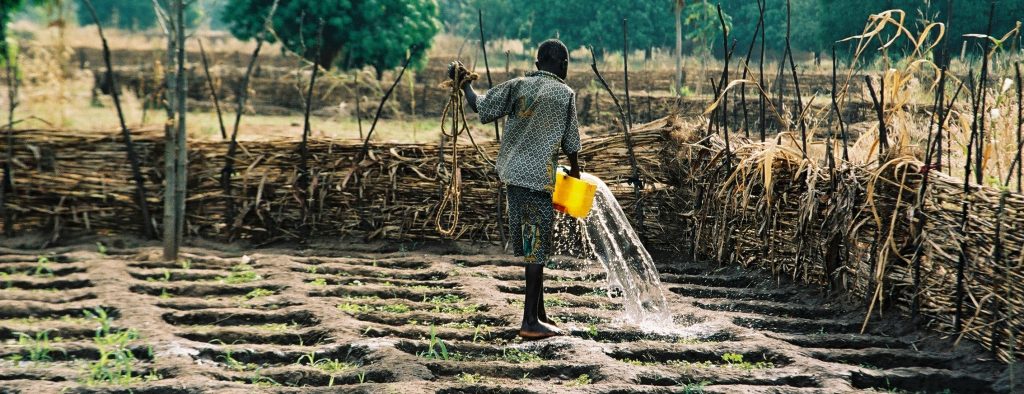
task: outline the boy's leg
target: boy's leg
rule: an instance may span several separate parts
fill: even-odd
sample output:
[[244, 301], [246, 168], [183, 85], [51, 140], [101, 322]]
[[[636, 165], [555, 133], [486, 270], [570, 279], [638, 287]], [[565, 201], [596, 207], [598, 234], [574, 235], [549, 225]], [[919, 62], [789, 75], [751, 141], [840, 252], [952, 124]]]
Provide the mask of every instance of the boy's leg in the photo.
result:
[[539, 317], [539, 311], [543, 288], [543, 268], [547, 258], [543, 226], [543, 208], [543, 194], [514, 186], [509, 186], [508, 200], [509, 210], [510, 239], [516, 256], [522, 256], [526, 264], [525, 271], [526, 286], [523, 321], [519, 335], [529, 339], [537, 339], [560, 335], [557, 329], [542, 322]]

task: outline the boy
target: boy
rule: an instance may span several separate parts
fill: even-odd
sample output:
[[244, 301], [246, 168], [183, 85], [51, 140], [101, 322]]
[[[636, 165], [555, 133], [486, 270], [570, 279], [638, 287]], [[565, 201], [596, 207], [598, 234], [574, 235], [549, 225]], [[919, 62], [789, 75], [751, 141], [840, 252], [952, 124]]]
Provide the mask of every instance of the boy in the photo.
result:
[[[543, 269], [551, 252], [554, 211], [552, 201], [558, 150], [566, 155], [571, 166], [568, 175], [579, 178], [578, 152], [581, 148], [574, 91], [563, 82], [567, 75], [569, 54], [565, 44], [553, 39], [542, 43], [538, 49], [536, 63], [537, 71], [503, 83], [478, 96], [469, 82], [462, 86], [469, 105], [485, 124], [508, 116], [496, 165], [500, 179], [507, 185], [510, 236], [515, 255], [523, 257], [526, 264], [526, 289], [523, 322], [518, 335], [526, 339], [540, 339], [560, 335], [560, 331], [546, 316], [543, 299]], [[465, 74], [464, 66], [456, 62], [449, 67], [449, 77], [453, 77], [456, 70]]]

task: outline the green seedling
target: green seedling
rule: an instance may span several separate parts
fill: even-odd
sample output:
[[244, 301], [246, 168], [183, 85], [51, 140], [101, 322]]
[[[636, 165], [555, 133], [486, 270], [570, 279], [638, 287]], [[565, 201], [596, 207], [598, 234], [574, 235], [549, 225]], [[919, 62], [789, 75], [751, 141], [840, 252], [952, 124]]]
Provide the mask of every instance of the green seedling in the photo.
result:
[[583, 386], [592, 384], [593, 382], [592, 378], [587, 374], [582, 374], [576, 378], [567, 382], [566, 381], [566, 386]]
[[363, 384], [365, 382], [366, 374], [365, 372], [361, 372], [357, 374], [359, 384]]
[[19, 332], [15, 333], [18, 337], [18, 345], [25, 347], [28, 351], [28, 361], [35, 363], [46, 362], [53, 361], [50, 354], [52, 350], [51, 345], [51, 341], [49, 337], [49, 330], [44, 331], [37, 332], [34, 337], [25, 333]]
[[133, 384], [142, 380], [142, 376], [135, 374], [133, 368], [136, 358], [129, 347], [130, 343], [139, 338], [136, 330], [128, 330], [112, 333], [108, 330], [106, 334], [100, 335], [99, 330], [94, 340], [100, 355], [98, 360], [87, 365], [86, 385], [104, 384], [125, 385]]
[[[225, 346], [224, 349], [223, 354], [218, 356], [217, 358], [224, 362], [227, 367], [233, 370], [239, 371], [252, 370], [257, 368], [256, 364], [242, 362], [233, 357], [233, 351], [229, 347]], [[227, 345], [222, 341], [216, 339], [210, 343], [219, 343], [225, 345]]]
[[92, 310], [87, 309], [83, 311], [84, 314], [87, 319], [99, 323], [99, 326], [96, 331], [96, 337], [104, 337], [110, 334], [113, 319], [103, 307], [97, 307]]
[[106, 255], [108, 251], [107, 247], [101, 242], [96, 242], [97, 250], [97, 252], [101, 255]]
[[722, 355], [722, 360], [726, 362], [727, 366], [733, 368], [737, 368], [747, 370], [761, 369], [774, 368], [774, 364], [770, 362], [765, 362], [763, 361], [755, 363], [751, 363], [743, 360], [743, 355], [735, 353], [726, 353]]
[[168, 299], [173, 297], [173, 294], [169, 293], [167, 289], [166, 288], [162, 288], [164, 289], [161, 289], [161, 293], [158, 297], [162, 299]]
[[540, 356], [534, 353], [522, 351], [514, 348], [503, 349], [503, 354], [502, 359], [507, 362], [516, 364], [521, 363], [538, 362], [543, 360]]
[[249, 378], [249, 383], [258, 387], [277, 387], [282, 385], [276, 381], [272, 378], [263, 376], [257, 373]]
[[310, 282], [311, 286], [315, 286], [322, 287], [327, 285], [327, 282], [325, 278], [317, 278]]
[[46, 256], [39, 256], [35, 267], [31, 275], [39, 277], [52, 277], [54, 274], [53, 270], [49, 267], [50, 261]]
[[479, 341], [485, 341], [487, 336], [489, 332], [489, 327], [484, 324], [479, 324], [474, 327], [474, 332], [472, 342], [476, 343]]
[[12, 287], [12, 281], [10, 278], [10, 274], [6, 272], [0, 272], [0, 279], [4, 284], [4, 289], [8, 289]]
[[309, 266], [306, 271], [310, 274], [317, 274], [318, 272], [318, 267], [316, 266]]
[[703, 394], [705, 387], [711, 384], [711, 381], [706, 381], [694, 382], [688, 383], [680, 387], [678, 392], [681, 394]]
[[244, 296], [243, 296], [245, 300], [251, 300], [257, 298], [271, 296], [277, 293], [273, 290], [262, 288], [256, 288], [248, 293]]
[[189, 259], [181, 259], [180, 262], [181, 269], [185, 270], [189, 270], [190, 269], [192, 265], [192, 261]]
[[430, 328], [430, 340], [427, 351], [419, 353], [418, 355], [423, 358], [433, 360], [441, 360], [448, 361], [450, 357], [446, 345], [443, 340], [437, 337], [436, 332], [436, 328], [432, 325]]
[[328, 387], [333, 387], [336, 375], [342, 372], [356, 368], [357, 365], [335, 359], [329, 359], [325, 358], [317, 359], [314, 351], [299, 357], [295, 364], [303, 364], [303, 360], [307, 360], [307, 364], [324, 372], [330, 375]]
[[592, 323], [588, 324], [586, 333], [589, 339], [593, 339], [597, 337], [598, 335], [598, 330], [596, 325]]
[[252, 266], [245, 263], [240, 263], [232, 267], [232, 271], [229, 275], [217, 278], [220, 281], [227, 284], [236, 284], [247, 283], [263, 279], [258, 273], [253, 270]]
[[467, 384], [477, 384], [482, 383], [483, 377], [478, 374], [473, 374], [464, 372], [457, 375], [457, 379], [460, 383]]
[[347, 302], [342, 304], [337, 305], [338, 309], [351, 314], [356, 314], [372, 312], [373, 311], [373, 307], [369, 305], [350, 303]]

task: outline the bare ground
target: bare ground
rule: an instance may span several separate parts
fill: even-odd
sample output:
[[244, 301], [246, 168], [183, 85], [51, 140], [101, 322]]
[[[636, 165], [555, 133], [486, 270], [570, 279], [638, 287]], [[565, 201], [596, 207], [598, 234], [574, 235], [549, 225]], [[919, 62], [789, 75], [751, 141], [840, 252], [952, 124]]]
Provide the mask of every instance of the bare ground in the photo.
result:
[[[309, 248], [240, 250], [238, 246], [208, 245], [187, 249], [182, 262], [162, 262], [157, 245], [125, 246], [120, 240], [101, 254], [92, 242], [48, 250], [0, 249], [0, 314], [0, 392], [189, 393], [193, 392], [544, 393], [650, 393], [673, 392], [748, 393], [824, 393], [868, 391], [945, 392], [1008, 392], [1004, 370], [972, 345], [939, 338], [892, 317], [871, 323], [866, 334], [859, 334], [864, 313], [810, 290], [772, 280], [765, 272], [697, 263], [666, 254], [657, 258], [679, 333], [654, 335], [617, 322], [622, 304], [606, 296], [603, 271], [593, 263], [564, 259], [547, 271], [548, 308], [570, 335], [526, 344], [515, 337], [521, 314], [522, 271], [515, 261], [494, 249], [466, 244], [419, 246], [378, 245], [368, 246], [319, 244]], [[130, 343], [134, 384], [120, 385], [89, 381], [90, 371], [105, 357], [96, 338], [97, 321], [84, 318], [84, 311], [101, 307], [113, 317], [112, 332], [136, 329], [140, 337]], [[18, 331], [38, 340], [36, 333], [48, 330], [47, 361], [30, 361], [40, 342], [18, 338]], [[447, 356], [429, 357], [431, 331], [444, 342]]]

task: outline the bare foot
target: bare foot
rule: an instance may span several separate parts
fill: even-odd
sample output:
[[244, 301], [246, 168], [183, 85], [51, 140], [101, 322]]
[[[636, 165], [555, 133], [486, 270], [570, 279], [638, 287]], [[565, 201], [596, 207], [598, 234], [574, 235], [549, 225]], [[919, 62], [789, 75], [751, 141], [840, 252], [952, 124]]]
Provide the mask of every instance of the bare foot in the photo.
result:
[[561, 331], [556, 327], [538, 321], [536, 324], [528, 324], [524, 322], [519, 332], [519, 336], [528, 340], [535, 340], [553, 337], [562, 335]]

